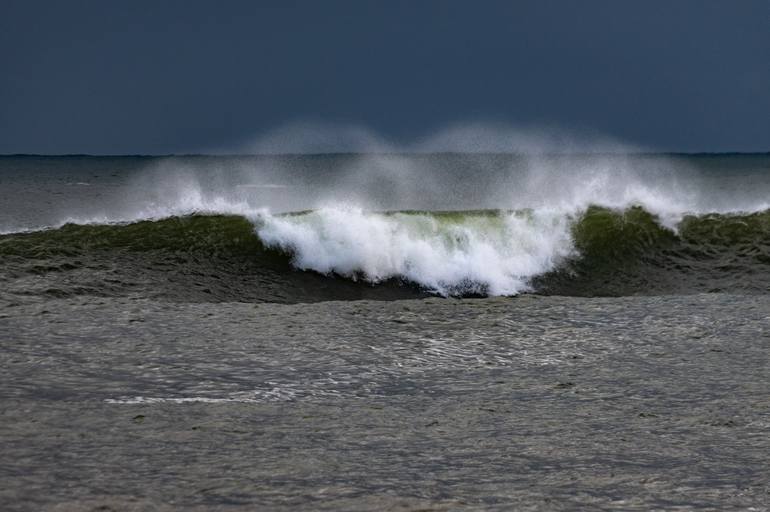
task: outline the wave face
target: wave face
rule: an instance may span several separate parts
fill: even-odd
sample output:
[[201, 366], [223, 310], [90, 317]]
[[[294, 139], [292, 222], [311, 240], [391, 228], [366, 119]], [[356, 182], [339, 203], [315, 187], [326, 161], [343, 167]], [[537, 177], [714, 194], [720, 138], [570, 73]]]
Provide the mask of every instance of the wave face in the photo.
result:
[[99, 295], [138, 295], [186, 301], [244, 301], [303, 302], [320, 300], [389, 299], [442, 295], [513, 295], [523, 292], [584, 296], [696, 293], [714, 291], [760, 293], [770, 292], [770, 210], [751, 213], [685, 215], [673, 228], [643, 207], [616, 209], [593, 205], [575, 214], [550, 210], [433, 212], [422, 211], [372, 212], [348, 208], [329, 208], [283, 215], [192, 215], [114, 225], [65, 225], [57, 229], [0, 235], [0, 259], [7, 293], [48, 296]]
[[515, 154], [457, 153], [421, 154], [368, 153], [319, 155], [267, 155], [247, 157], [0, 157], [0, 256], [0, 294], [33, 296], [126, 295], [185, 301], [254, 301], [297, 302], [323, 300], [388, 299], [434, 295], [468, 296], [531, 293], [578, 295], [674, 294], [717, 291], [767, 294], [769, 286], [770, 155]]

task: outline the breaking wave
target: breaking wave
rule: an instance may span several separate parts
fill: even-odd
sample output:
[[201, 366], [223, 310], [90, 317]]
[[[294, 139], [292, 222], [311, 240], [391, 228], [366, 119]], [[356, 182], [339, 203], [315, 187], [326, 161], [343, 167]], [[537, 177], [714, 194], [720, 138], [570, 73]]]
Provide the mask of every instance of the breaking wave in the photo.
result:
[[[170, 157], [5, 158], [0, 163], [8, 182], [0, 190], [5, 235], [0, 235], [0, 293], [32, 295], [131, 295], [187, 301], [219, 300], [297, 302], [321, 300], [388, 299], [433, 295], [468, 296], [537, 293], [589, 296], [721, 291], [763, 293], [770, 291], [770, 155], [717, 155], [498, 153], [393, 153]], [[463, 132], [449, 139], [489, 141], [488, 133], [474, 138]], [[59, 173], [66, 183], [91, 183], [90, 187], [61, 187]]]
[[92, 225], [68, 224], [56, 229], [0, 236], [0, 252], [7, 275], [15, 275], [24, 293], [70, 296], [80, 294], [112, 295], [134, 293], [180, 300], [230, 300], [292, 302], [370, 298], [388, 299], [434, 295], [514, 295], [524, 292], [588, 296], [724, 291], [762, 293], [770, 291], [770, 212], [684, 215], [673, 227], [661, 222], [659, 216], [639, 206], [620, 209], [592, 205], [575, 214], [532, 210], [417, 211], [373, 212], [350, 208], [330, 208], [276, 215], [262, 212], [249, 217], [229, 215], [190, 215], [122, 224]]
[[268, 246], [278, 248], [293, 255], [293, 263], [298, 268], [326, 274], [332, 273], [375, 283], [394, 278], [414, 282], [429, 291], [445, 295], [464, 294], [514, 295], [523, 291], [530, 291], [530, 278], [552, 269], [572, 252], [569, 219], [562, 215], [527, 212], [480, 211], [474, 212], [411, 212], [371, 213], [356, 209], [323, 209], [294, 215], [268, 216], [261, 218], [256, 232]]

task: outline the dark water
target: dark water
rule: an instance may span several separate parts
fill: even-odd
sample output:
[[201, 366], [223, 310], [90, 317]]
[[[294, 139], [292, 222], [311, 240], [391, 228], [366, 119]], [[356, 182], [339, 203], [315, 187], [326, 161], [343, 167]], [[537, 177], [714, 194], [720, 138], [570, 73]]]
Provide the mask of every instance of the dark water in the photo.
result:
[[[109, 297], [135, 295], [179, 301], [309, 302], [320, 300], [391, 299], [422, 297], [430, 292], [398, 276], [375, 285], [363, 279], [355, 281], [342, 276], [299, 271], [292, 265], [293, 253], [266, 246], [256, 234], [254, 225], [243, 217], [194, 215], [154, 221], [143, 221], [122, 225], [67, 225], [56, 229], [19, 234], [0, 235], [0, 255], [4, 260], [3, 274], [13, 292], [51, 297], [90, 295]], [[590, 207], [570, 226], [577, 252], [557, 264], [554, 269], [532, 278], [533, 292], [575, 296], [611, 296], [719, 292], [767, 293], [770, 289], [770, 212], [694, 215], [685, 217], [676, 232], [660, 225], [652, 214], [638, 207], [616, 212], [600, 207]], [[498, 216], [498, 211], [452, 214]], [[458, 288], [456, 294], [468, 294], [468, 288]], [[478, 286], [469, 287], [478, 296]]]
[[463, 155], [444, 154], [241, 157], [0, 157], [0, 510], [770, 510], [770, 482], [767, 471], [770, 382], [770, 155]]

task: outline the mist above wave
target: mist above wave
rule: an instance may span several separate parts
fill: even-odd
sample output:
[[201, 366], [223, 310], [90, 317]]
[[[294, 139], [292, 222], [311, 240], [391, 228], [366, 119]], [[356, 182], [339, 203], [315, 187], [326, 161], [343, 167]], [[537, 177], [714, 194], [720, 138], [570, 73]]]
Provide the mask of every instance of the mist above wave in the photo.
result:
[[[46, 225], [58, 226], [67, 222], [86, 223], [126, 222], [200, 212], [252, 216], [264, 211], [275, 213], [325, 208], [350, 207], [369, 211], [412, 210], [532, 209], [573, 214], [593, 204], [620, 209], [637, 205], [659, 216], [665, 225], [674, 227], [684, 213], [760, 211], [769, 207], [770, 183], [765, 174], [715, 170], [713, 161], [691, 157], [638, 153], [640, 148], [599, 136], [575, 134], [556, 130], [519, 129], [492, 124], [458, 124], [409, 141], [394, 141], [357, 126], [292, 124], [277, 129], [232, 149], [258, 156], [169, 157], [143, 160], [126, 173], [125, 183], [101, 192], [97, 181], [84, 170], [94, 184], [88, 191], [73, 187], [53, 191]], [[23, 223], [9, 227], [25, 229], [41, 226], [38, 222]], [[84, 196], [57, 206], [61, 197]]]
[[124, 213], [130, 220], [202, 211], [250, 215], [265, 209], [275, 213], [331, 207], [352, 207], [370, 211], [403, 210], [535, 209], [575, 214], [593, 203], [619, 209], [638, 205], [657, 215], [672, 228], [685, 213], [759, 211], [769, 207], [770, 181], [763, 177], [749, 179], [726, 172], [714, 174], [701, 168], [692, 158], [655, 154], [639, 154], [640, 148], [597, 135], [574, 134], [560, 130], [519, 129], [489, 123], [458, 124], [408, 142], [393, 141], [370, 130], [354, 126], [294, 124], [278, 128], [236, 148], [240, 152], [255, 153], [261, 156], [237, 158], [171, 159], [158, 161], [135, 179], [122, 202]]
[[[65, 212], [53, 224], [116, 223], [181, 216], [195, 213], [234, 214], [251, 219], [262, 242], [292, 254], [295, 267], [377, 283], [393, 278], [410, 281], [441, 294], [463, 293], [514, 294], [530, 289], [532, 278], [552, 270], [577, 250], [571, 227], [592, 204], [619, 211], [638, 206], [655, 217], [656, 222], [674, 232], [686, 214], [763, 211], [769, 207], [770, 184], [765, 175], [748, 168], [720, 169], [713, 161], [667, 155], [637, 154], [637, 149], [609, 140], [476, 124], [455, 126], [408, 144], [394, 143], [372, 132], [351, 127], [285, 127], [262, 137], [246, 149], [264, 154], [244, 157], [178, 157], [153, 160], [99, 204], [89, 202]], [[382, 212], [406, 211], [467, 211], [462, 217]], [[493, 210], [498, 214], [466, 214], [476, 210]], [[308, 210], [300, 216], [280, 214]]]

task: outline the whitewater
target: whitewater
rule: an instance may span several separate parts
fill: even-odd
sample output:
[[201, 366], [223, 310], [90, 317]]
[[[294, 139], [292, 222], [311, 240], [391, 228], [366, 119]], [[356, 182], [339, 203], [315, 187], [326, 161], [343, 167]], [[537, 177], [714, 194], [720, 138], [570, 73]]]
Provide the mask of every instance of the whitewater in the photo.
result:
[[[8, 186], [2, 188], [5, 215], [0, 218], [0, 227], [5, 234], [57, 230], [67, 225], [116, 226], [196, 215], [234, 215], [248, 220], [262, 245], [286, 254], [295, 269], [376, 285], [392, 280], [415, 284], [427, 291], [442, 295], [513, 295], [536, 290], [533, 284], [541, 275], [574, 271], [574, 262], [598, 251], [597, 235], [602, 231], [614, 247], [635, 243], [639, 259], [646, 240], [628, 241], [631, 209], [648, 213], [658, 239], [680, 235], [682, 220], [719, 214], [724, 219], [768, 211], [770, 187], [767, 177], [767, 155], [724, 156], [714, 155], [607, 154], [537, 155], [432, 153], [407, 154], [280, 155], [249, 157], [95, 158], [63, 158], [58, 161], [70, 176], [47, 190], [34, 190], [25, 171], [40, 172], [40, 160], [32, 157], [5, 158], [1, 161]], [[596, 207], [613, 213], [611, 224], [583, 229], [589, 212]], [[763, 242], [752, 249], [764, 253]], [[760, 225], [754, 236], [764, 236]], [[618, 260], [601, 265], [626, 263]], [[53, 197], [59, 204], [51, 208]]]
[[441, 294], [456, 294], [513, 295], [529, 289], [528, 279], [549, 270], [572, 251], [569, 227], [566, 217], [535, 212], [528, 214], [506, 213], [469, 213], [457, 214], [397, 213], [387, 214], [366, 212], [360, 209], [326, 208], [299, 215], [279, 216], [266, 215], [259, 220], [258, 236], [270, 246], [277, 247], [293, 254], [293, 263], [298, 268], [327, 274], [334, 273], [355, 279], [359, 277], [373, 283], [393, 278], [401, 278]]

